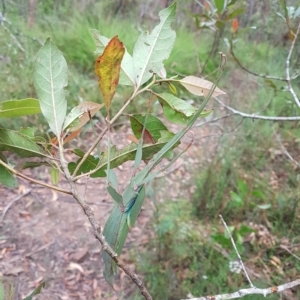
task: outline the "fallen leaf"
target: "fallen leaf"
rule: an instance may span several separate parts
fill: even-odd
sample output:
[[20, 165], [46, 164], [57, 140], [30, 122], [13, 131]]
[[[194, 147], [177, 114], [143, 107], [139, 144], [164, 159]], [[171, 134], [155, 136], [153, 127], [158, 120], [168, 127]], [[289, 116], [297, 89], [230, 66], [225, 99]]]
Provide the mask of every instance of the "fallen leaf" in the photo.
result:
[[73, 270], [77, 269], [79, 271], [83, 274], [85, 274], [84, 270], [83, 269], [79, 264], [71, 262], [68, 267], [69, 270]]

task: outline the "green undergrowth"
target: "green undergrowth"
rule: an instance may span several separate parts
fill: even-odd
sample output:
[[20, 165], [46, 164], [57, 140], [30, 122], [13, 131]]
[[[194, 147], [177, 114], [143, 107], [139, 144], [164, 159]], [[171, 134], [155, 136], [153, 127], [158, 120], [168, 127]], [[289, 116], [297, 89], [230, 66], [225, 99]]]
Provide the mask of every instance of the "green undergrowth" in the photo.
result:
[[[300, 270], [300, 262], [280, 247], [284, 238], [290, 250], [299, 242], [300, 219], [299, 215], [299, 169], [287, 158], [274, 134], [279, 132], [283, 145], [295, 159], [299, 159], [299, 145], [300, 141], [299, 122], [275, 123], [237, 117], [221, 124], [226, 133], [220, 140], [218, 150], [204, 168], [194, 169], [196, 189], [192, 197], [176, 201], [166, 199], [156, 207], [152, 224], [154, 235], [144, 252], [133, 253], [137, 264], [138, 273], [142, 273], [154, 299], [174, 299], [186, 298], [189, 293], [195, 296], [232, 292], [248, 285], [243, 275], [230, 272], [229, 262], [237, 259], [219, 218], [221, 213], [231, 229], [241, 255], [249, 268], [261, 277], [253, 277], [254, 284], [260, 287], [276, 285], [295, 279]], [[150, 22], [137, 22], [131, 15], [121, 18], [104, 13], [110, 8], [99, 3], [82, 14], [70, 9], [73, 1], [66, 1], [64, 6], [55, 7], [46, 0], [47, 4], [40, 4], [35, 25], [28, 29], [26, 18], [8, 10], [8, 16], [19, 31], [44, 42], [46, 36], [51, 36], [66, 58], [69, 68], [68, 102], [73, 106], [82, 101], [102, 102], [94, 70], [95, 46], [90, 28], [96, 29], [109, 38], [118, 35], [130, 53], [141, 30], [151, 30]], [[249, 75], [236, 64], [222, 39], [219, 50], [227, 55], [227, 65], [219, 85], [227, 94], [226, 103], [244, 112], [276, 116], [291, 116], [300, 114], [290, 95], [285, 91], [285, 83], [274, 80], [268, 80]], [[7, 33], [0, 31], [0, 52], [3, 58], [0, 62], [0, 101], [36, 97], [33, 85], [33, 63], [40, 43], [24, 37], [18, 37], [25, 51], [21, 51]], [[288, 45], [277, 45], [272, 41], [256, 41], [253, 37], [253, 32], [242, 32], [237, 35], [233, 50], [243, 65], [251, 71], [284, 78]], [[212, 44], [213, 32], [207, 30], [200, 33], [177, 24], [177, 39], [171, 55], [165, 64], [169, 75], [200, 74]], [[249, 235], [258, 231], [253, 229], [253, 224], [264, 226], [276, 242], [267, 245], [257, 239], [249, 242]], [[130, 88], [118, 88], [112, 107], [112, 116], [116, 113], [119, 107], [130, 95]], [[209, 80], [214, 80], [213, 72], [218, 65], [219, 56], [208, 61], [205, 73]], [[149, 99], [138, 98], [128, 113], [134, 113], [134, 106], [144, 105]], [[41, 126], [37, 119], [29, 118], [27, 125]], [[25, 122], [15, 119], [10, 128], [18, 127]], [[263, 296], [247, 296], [242, 299], [263, 299]], [[279, 257], [280, 263], [275, 266], [271, 257]], [[300, 84], [294, 84], [295, 91], [300, 94]], [[175, 83], [179, 98], [182, 90]], [[267, 299], [278, 299], [279, 295], [272, 295]], [[130, 299], [142, 299], [137, 294]], [[0, 125], [8, 121], [2, 118]], [[193, 101], [201, 101], [194, 96]], [[270, 275], [270, 282], [265, 273]]]
[[[154, 299], [179, 299], [186, 298], [190, 294], [196, 297], [236, 291], [241, 288], [247, 288], [249, 285], [242, 274], [233, 272], [230, 268], [230, 263], [237, 260], [227, 235], [217, 219], [197, 219], [194, 214], [193, 202], [185, 200], [167, 201], [157, 207], [153, 224], [153, 229], [156, 236], [148, 244], [147, 251], [134, 253], [135, 260], [138, 266], [138, 271], [144, 274], [145, 281]], [[275, 246], [267, 250], [263, 250], [263, 246], [242, 241], [252, 232], [245, 221], [238, 223], [234, 213], [227, 217], [228, 225], [232, 225], [233, 235], [237, 243], [238, 249], [249, 269], [262, 277], [252, 279], [255, 286], [263, 288], [272, 285], [278, 285], [285, 282], [287, 278], [291, 278], [300, 266], [297, 260], [288, 255], [279, 252]], [[283, 273], [270, 262], [273, 256], [279, 257], [282, 261]], [[268, 278], [263, 275], [264, 267], [272, 270], [272, 281], [268, 283]], [[245, 299], [260, 299], [258, 295], [245, 297]], [[290, 272], [291, 263], [294, 263], [294, 272]], [[262, 254], [260, 258], [255, 258], [260, 250]], [[278, 299], [278, 295], [272, 295], [270, 299]], [[141, 299], [137, 294], [133, 299]]]

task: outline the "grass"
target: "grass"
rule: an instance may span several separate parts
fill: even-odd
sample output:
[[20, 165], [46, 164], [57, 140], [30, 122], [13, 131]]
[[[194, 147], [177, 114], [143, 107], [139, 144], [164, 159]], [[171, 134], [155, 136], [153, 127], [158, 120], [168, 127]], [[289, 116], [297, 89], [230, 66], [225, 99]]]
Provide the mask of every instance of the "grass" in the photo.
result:
[[[236, 259], [229, 242], [219, 221], [218, 214], [222, 214], [232, 228], [240, 251], [250, 268], [262, 276], [257, 284], [264, 287], [294, 279], [300, 270], [300, 265], [298, 261], [279, 247], [281, 242], [286, 238], [290, 247], [298, 242], [298, 234], [300, 229], [299, 208], [298, 170], [283, 154], [274, 136], [274, 131], [281, 133], [283, 143], [295, 159], [298, 159], [299, 137], [298, 123], [274, 123], [255, 120], [236, 118], [222, 124], [228, 134], [221, 137], [218, 151], [205, 166], [194, 170], [196, 190], [192, 199], [183, 199], [176, 201], [169, 199], [157, 205], [152, 225], [155, 236], [151, 241], [146, 252], [135, 254], [138, 271], [143, 274], [154, 299], [180, 299], [190, 293], [196, 296], [234, 291], [247, 285], [242, 275], [229, 272], [229, 261]], [[95, 47], [90, 29], [95, 28], [108, 38], [118, 34], [130, 53], [141, 29], [145, 30], [148, 23], [138, 25], [128, 19], [100, 18], [106, 7], [99, 3], [85, 15], [76, 13], [67, 15], [72, 1], [67, 1], [65, 6], [59, 6], [56, 16], [49, 13], [55, 8], [48, 6], [39, 6], [40, 11], [50, 11], [45, 16], [38, 18], [34, 28], [27, 30], [27, 35], [43, 40], [48, 36], [52, 37], [65, 56], [69, 67], [68, 99], [70, 108], [82, 101], [100, 102], [101, 98], [94, 73]], [[269, 81], [250, 76], [239, 68], [229, 54], [223, 42], [220, 51], [227, 54], [228, 64], [219, 86], [228, 94], [228, 103], [242, 111], [257, 112], [267, 115], [298, 115], [298, 110], [290, 97], [284, 90], [285, 84], [273, 80]], [[3, 56], [9, 58], [10, 63], [1, 62], [0, 85], [0, 101], [36, 96], [32, 81], [33, 62], [40, 45], [28, 39], [20, 39], [26, 51], [22, 53], [7, 33], [0, 31], [0, 50]], [[242, 32], [238, 37], [239, 41], [235, 45], [235, 52], [244, 66], [255, 72], [285, 77], [285, 63], [287, 48], [273, 46], [270, 42], [255, 42], [252, 36]], [[202, 67], [208, 54], [212, 41], [210, 32], [199, 35], [178, 26], [177, 37], [173, 52], [166, 63], [167, 74], [196, 74], [200, 72], [197, 59]], [[260, 242], [257, 237], [252, 243], [247, 240], [251, 230], [249, 223], [263, 225], [278, 242], [269, 246]], [[123, 101], [129, 93], [128, 89], [118, 89], [113, 111], [117, 111], [119, 102]], [[11, 15], [14, 24], [19, 30], [26, 27], [25, 20]], [[217, 58], [210, 62], [206, 70], [208, 75], [219, 64]], [[272, 262], [273, 255], [281, 259], [281, 264], [276, 266]], [[270, 282], [262, 273], [266, 270], [272, 274]], [[11, 127], [20, 127], [16, 119]], [[243, 299], [258, 299], [257, 296], [248, 296]], [[146, 99], [139, 99], [137, 105], [143, 104]], [[267, 299], [278, 299], [278, 295], [272, 295]], [[227, 253], [228, 257], [223, 256], [221, 249]], [[141, 299], [136, 294], [133, 299]], [[299, 96], [299, 88], [295, 87]]]

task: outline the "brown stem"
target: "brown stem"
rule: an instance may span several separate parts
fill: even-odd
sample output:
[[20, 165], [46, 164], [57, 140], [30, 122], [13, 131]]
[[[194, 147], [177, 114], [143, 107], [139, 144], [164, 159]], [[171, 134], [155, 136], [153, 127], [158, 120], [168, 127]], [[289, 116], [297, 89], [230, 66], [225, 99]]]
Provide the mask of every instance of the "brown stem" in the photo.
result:
[[20, 173], [11, 167], [1, 160], [0, 159], [0, 164], [12, 173], [17, 176], [27, 180], [27, 181], [38, 184], [39, 185], [46, 187], [50, 189], [58, 191], [63, 193], [72, 195], [71, 191], [66, 190], [52, 185], [47, 184], [41, 181], [36, 180], [30, 177]]
[[72, 176], [68, 170], [67, 163], [64, 157], [63, 153], [63, 147], [61, 143], [59, 149], [60, 156], [62, 169], [66, 177], [69, 182], [71, 189], [71, 193], [74, 198], [82, 208], [85, 214], [88, 218], [90, 223], [92, 226], [95, 236], [102, 246], [103, 250], [112, 258], [119, 268], [121, 268], [131, 279], [138, 288], [146, 300], [153, 300], [150, 294], [143, 283], [135, 273], [131, 271], [128, 267], [120, 261], [117, 254], [113, 249], [107, 242], [102, 232], [101, 228], [99, 224], [96, 220], [95, 216], [92, 210], [86, 203], [83, 197], [78, 194], [77, 188]]

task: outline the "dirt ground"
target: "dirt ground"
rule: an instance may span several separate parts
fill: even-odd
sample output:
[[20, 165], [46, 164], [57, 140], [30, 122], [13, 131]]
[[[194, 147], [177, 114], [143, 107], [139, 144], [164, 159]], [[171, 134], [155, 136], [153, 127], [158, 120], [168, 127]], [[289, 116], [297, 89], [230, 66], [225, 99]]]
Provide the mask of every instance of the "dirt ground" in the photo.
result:
[[[10, 189], [0, 186], [0, 276], [4, 276], [3, 283], [5, 287], [13, 286], [20, 299], [26, 296], [42, 282], [46, 281], [46, 287], [35, 299], [51, 300], [56, 299], [66, 300], [71, 299], [129, 299], [136, 288], [124, 274], [120, 274], [113, 290], [105, 281], [102, 274], [103, 270], [103, 263], [101, 257], [101, 247], [93, 235], [91, 226], [76, 201], [71, 197], [19, 179], [19, 189]], [[178, 160], [167, 173], [164, 178], [155, 179], [155, 186], [157, 197], [161, 201], [165, 198], [175, 200], [183, 194], [186, 200], [193, 191], [192, 171], [200, 162], [200, 157], [207, 157], [202, 137], [210, 134], [209, 129], [198, 128], [194, 130], [194, 144]], [[93, 210], [100, 224], [104, 225], [114, 204], [106, 191], [104, 179], [93, 179], [86, 185], [85, 181], [77, 184], [81, 193], [85, 193], [87, 202]], [[152, 234], [149, 224], [151, 219], [152, 211], [151, 199], [147, 198], [136, 225], [130, 231], [121, 259], [132, 268], [135, 268], [127, 250], [131, 247], [137, 247], [142, 251]], [[121, 192], [130, 178], [131, 174], [130, 162], [117, 170]], [[35, 178], [50, 183], [50, 175], [44, 168], [31, 170], [25, 170], [24, 173]], [[188, 145], [191, 135], [181, 145], [182, 149]], [[60, 186], [67, 188], [67, 182], [62, 180]], [[125, 132], [123, 136], [123, 143], [128, 143]], [[171, 185], [172, 189], [167, 190], [163, 187]]]

